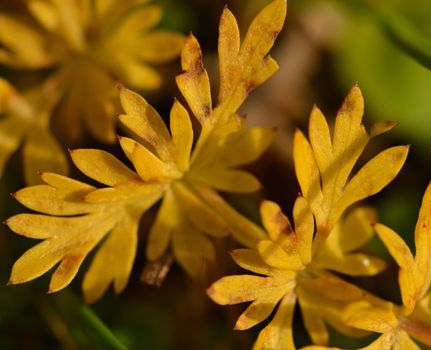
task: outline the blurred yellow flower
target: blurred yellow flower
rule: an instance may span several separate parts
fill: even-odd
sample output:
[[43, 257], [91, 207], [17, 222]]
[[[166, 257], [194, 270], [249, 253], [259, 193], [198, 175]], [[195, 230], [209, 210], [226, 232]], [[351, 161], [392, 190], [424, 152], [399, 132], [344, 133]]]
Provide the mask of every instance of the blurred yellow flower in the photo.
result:
[[203, 65], [200, 45], [192, 34], [187, 38], [182, 54], [182, 67], [184, 72], [177, 77], [177, 84], [194, 115], [201, 125], [201, 131], [193, 148], [194, 133], [189, 113], [177, 100], [171, 109], [169, 130], [160, 116], [141, 96], [125, 88], [120, 88], [120, 100], [125, 113], [119, 116], [122, 123], [133, 132], [136, 138], [120, 137], [119, 141], [124, 152], [135, 168], [134, 172], [112, 155], [104, 151], [93, 149], [79, 149], [71, 152], [72, 160], [81, 172], [107, 187], [98, 189], [92, 186], [52, 173], [43, 173], [42, 178], [46, 184], [26, 188], [16, 193], [16, 198], [28, 208], [44, 214], [20, 214], [9, 219], [7, 223], [11, 229], [19, 234], [45, 240], [26, 252], [13, 266], [10, 283], [21, 283], [38, 277], [61, 261], [51, 279], [50, 288], [52, 292], [62, 289], [73, 279], [86, 255], [106, 236], [85, 275], [83, 285], [85, 300], [92, 301], [98, 299], [113, 281], [115, 291], [120, 292], [126, 285], [136, 253], [138, 224], [142, 214], [162, 198], [162, 203], [150, 233], [147, 245], [147, 257], [151, 262], [160, 259], [170, 246], [177, 261], [190, 275], [195, 276], [202, 272], [205, 262], [215, 258], [215, 251], [210, 237], [223, 237], [231, 233], [236, 240], [249, 247], [254, 247], [257, 240], [266, 237], [263, 230], [238, 213], [217, 194], [217, 190], [236, 192], [253, 192], [261, 187], [255, 176], [236, 167], [252, 162], [266, 150], [274, 137], [274, 128], [255, 128], [243, 131], [243, 119], [237, 114], [237, 110], [251, 91], [270, 77], [279, 68], [268, 53], [283, 25], [286, 12], [286, 0], [274, 0], [256, 16], [241, 45], [237, 23], [232, 13], [225, 7], [220, 22], [219, 48], [220, 68], [220, 90], [218, 102], [213, 109], [208, 75]]
[[297, 198], [293, 210], [294, 227], [274, 202], [265, 201], [261, 206], [262, 222], [270, 237], [258, 243], [257, 250], [245, 249], [233, 251], [233, 258], [241, 267], [264, 276], [242, 275], [225, 277], [214, 283], [208, 290], [209, 297], [221, 305], [253, 301], [236, 323], [236, 329], [247, 329], [265, 320], [280, 303], [273, 319], [259, 334], [253, 349], [295, 349], [292, 330], [292, 321], [295, 304], [298, 299], [305, 326], [315, 344], [327, 345], [329, 338], [326, 322], [340, 332], [352, 336], [361, 336], [365, 333], [349, 326], [342, 319], [344, 306], [354, 301], [368, 300], [379, 305], [381, 300], [336, 276], [330, 270], [353, 276], [377, 274], [386, 266], [382, 260], [364, 254], [352, 252], [365, 244], [373, 235], [372, 225], [376, 214], [368, 208], [355, 208], [346, 217], [340, 219], [347, 208], [358, 201], [376, 193], [392, 181], [403, 165], [409, 148], [403, 146], [388, 148], [373, 158], [350, 178], [350, 173], [370, 138], [392, 127], [392, 123], [384, 123], [373, 126], [370, 136], [362, 125], [363, 99], [359, 88], [354, 86], [337, 114], [332, 141], [325, 117], [315, 106], [310, 117], [310, 144], [300, 131], [296, 132], [294, 142], [294, 157], [296, 173], [304, 197]]
[[23, 144], [23, 158], [25, 179], [27, 184], [34, 184], [40, 182], [37, 172], [42, 170], [55, 171], [61, 173], [67, 173], [68, 166], [66, 158], [61, 147], [51, 133], [48, 126], [49, 118], [56, 101], [58, 101], [57, 86], [51, 81], [47, 81], [44, 85], [28, 91], [21, 94], [17, 91], [5, 80], [0, 78], [0, 114], [5, 115], [0, 121], [0, 177], [2, 174], [6, 163], [13, 152], [15, 152]]
[[184, 36], [174, 31], [153, 28], [160, 22], [162, 11], [159, 6], [147, 5], [148, 0], [60, 0], [25, 0], [28, 13], [16, 14], [0, 13], [0, 63], [12, 68], [27, 69], [55, 68], [50, 74], [60, 81], [58, 85], [61, 90], [62, 99], [58, 113], [62, 127], [68, 132], [64, 135], [74, 142], [82, 133], [82, 123], [93, 136], [102, 142], [115, 142], [115, 109], [114, 102], [116, 81], [141, 89], [155, 89], [161, 85], [161, 76], [151, 65], [168, 61], [178, 56], [183, 45]]

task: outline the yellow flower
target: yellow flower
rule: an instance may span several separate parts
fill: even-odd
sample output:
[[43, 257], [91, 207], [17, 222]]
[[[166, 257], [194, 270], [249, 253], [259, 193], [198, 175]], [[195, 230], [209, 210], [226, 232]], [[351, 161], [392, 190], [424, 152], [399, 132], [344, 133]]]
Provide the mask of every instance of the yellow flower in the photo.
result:
[[219, 238], [231, 233], [236, 240], [247, 246], [254, 247], [257, 240], [265, 237], [264, 232], [228, 205], [215, 191], [250, 192], [261, 188], [259, 183], [251, 174], [235, 168], [252, 161], [261, 155], [273, 139], [274, 130], [270, 128], [242, 129], [243, 121], [236, 111], [253, 88], [261, 84], [275, 72], [278, 66], [268, 53], [283, 25], [286, 11], [286, 0], [274, 0], [254, 19], [241, 45], [236, 19], [226, 7], [221, 17], [219, 41], [220, 73], [220, 90], [218, 102], [213, 109], [208, 75], [202, 64], [202, 54], [196, 38], [191, 34], [187, 39], [182, 54], [183, 73], [177, 77], [177, 83], [190, 108], [202, 127], [195, 148], [192, 147], [194, 136], [189, 113], [177, 100], [171, 109], [169, 130], [157, 112], [140, 96], [125, 88], [120, 88], [120, 100], [125, 113], [119, 116], [122, 123], [133, 132], [136, 138], [120, 137], [121, 148], [134, 166], [135, 172], [109, 153], [93, 149], [79, 149], [71, 152], [72, 160], [81, 172], [107, 187], [97, 188], [68, 178], [50, 173], [41, 174], [45, 185], [26, 188], [16, 193], [16, 198], [27, 207], [43, 214], [20, 214], [9, 219], [7, 223], [12, 230], [22, 235], [45, 240], [24, 254], [14, 265], [11, 276], [11, 283], [21, 283], [38, 277], [61, 261], [51, 279], [50, 291], [57, 291], [70, 283], [86, 255], [106, 236], [84, 277], [83, 290], [86, 301], [93, 301], [100, 297], [113, 281], [115, 292], [120, 292], [127, 283], [136, 251], [137, 229], [141, 215], [161, 198], [162, 203], [150, 233], [147, 245], [147, 256], [150, 261], [160, 260], [170, 246], [177, 261], [192, 276], [202, 272], [205, 261], [214, 259], [215, 252], [210, 237]]
[[377, 349], [381, 350], [402, 349], [421, 349], [411, 338], [411, 337], [431, 347], [430, 306], [431, 262], [431, 185], [429, 185], [424, 195], [415, 231], [415, 256], [413, 256], [409, 248], [399, 235], [389, 228], [381, 224], [376, 224], [375, 229], [399, 267], [399, 273], [398, 277], [402, 300], [402, 305], [398, 306], [388, 302], [383, 308], [364, 301], [351, 304], [345, 309], [345, 320], [352, 326], [383, 334], [377, 340], [363, 349]]
[[56, 86], [52, 81], [47, 81], [44, 85], [32, 90], [26, 91], [22, 95], [17, 91], [6, 81], [0, 78], [0, 114], [4, 115], [0, 122], [0, 177], [3, 172], [5, 165], [12, 153], [16, 151], [22, 143], [23, 145], [23, 156], [25, 180], [29, 184], [34, 184], [40, 182], [37, 172], [43, 169], [63, 173], [67, 173], [68, 164], [62, 149], [56, 140], [50, 132], [48, 126], [49, 116], [58, 97]]
[[382, 260], [359, 253], [351, 253], [366, 243], [373, 233], [371, 226], [375, 219], [375, 213], [367, 208], [356, 208], [340, 221], [341, 215], [350, 205], [377, 192], [388, 184], [400, 170], [407, 156], [407, 147], [394, 147], [383, 151], [368, 162], [351, 178], [350, 173], [370, 137], [389, 129], [392, 123], [377, 124], [369, 136], [362, 124], [363, 100], [359, 88], [355, 86], [345, 100], [336, 118], [333, 137], [331, 141], [327, 121], [315, 106], [310, 117], [310, 144], [300, 131], [296, 132], [294, 142], [294, 157], [297, 176], [304, 196], [297, 199], [293, 209], [294, 227], [275, 203], [266, 201], [261, 205], [261, 218], [270, 238], [259, 241], [256, 250], [247, 249], [234, 251], [233, 258], [241, 267], [267, 277], [245, 275], [224, 277], [209, 288], [208, 293], [213, 300], [222, 305], [253, 301], [236, 323], [236, 329], [247, 329], [266, 319], [279, 304], [273, 319], [259, 334], [253, 349], [294, 349], [292, 326], [293, 313], [297, 298], [303, 317], [305, 326], [314, 343], [325, 345], [329, 339], [326, 323], [341, 332], [353, 336], [361, 336], [365, 333], [346, 325], [342, 318], [344, 306], [354, 301], [366, 300], [380, 305], [381, 300], [336, 276], [329, 269], [349, 275], [372, 275], [381, 271], [385, 266]]
[[62, 96], [61, 107], [57, 114], [62, 120], [62, 128], [67, 131], [66, 137], [73, 141], [82, 134], [82, 123], [86, 126], [92, 135], [103, 142], [115, 142], [114, 107], [113, 102], [115, 81], [119, 80], [134, 87], [144, 89], [155, 89], [161, 85], [161, 77], [151, 65], [165, 62], [177, 57], [181, 50], [184, 40], [182, 35], [172, 31], [160, 29], [152, 30], [159, 23], [162, 13], [160, 7], [147, 5], [147, 0], [128, 0], [120, 1], [98, 0], [26, 0], [25, 3], [31, 16], [1, 13], [0, 20], [0, 62], [12, 68], [33, 69], [55, 67], [52, 76], [59, 80]]

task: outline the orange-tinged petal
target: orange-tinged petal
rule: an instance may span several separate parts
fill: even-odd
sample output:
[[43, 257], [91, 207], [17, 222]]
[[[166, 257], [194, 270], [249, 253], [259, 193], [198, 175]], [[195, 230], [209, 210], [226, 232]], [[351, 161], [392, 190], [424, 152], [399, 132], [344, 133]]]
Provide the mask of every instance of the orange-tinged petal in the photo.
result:
[[260, 212], [263, 224], [271, 239], [275, 242], [283, 238], [287, 235], [293, 234], [293, 229], [289, 220], [282, 212], [280, 208], [277, 203], [270, 201], [266, 200], [261, 203]]
[[294, 309], [296, 301], [296, 296], [293, 290], [283, 298], [272, 321], [261, 331], [253, 347], [253, 350], [280, 349], [291, 350], [295, 349], [293, 338], [292, 324]]
[[207, 72], [204, 68], [202, 60], [202, 53], [197, 39], [191, 34], [187, 38], [182, 53], [182, 67], [184, 72], [176, 77], [177, 84], [181, 92], [193, 113], [202, 124], [211, 112], [212, 108], [210, 85], [209, 78]]
[[80, 171], [91, 178], [103, 184], [110, 186], [115, 186], [123, 183], [130, 182], [139, 181], [139, 178], [136, 173], [131, 170], [119, 160], [108, 152], [95, 149], [77, 149], [71, 151], [71, 158]]
[[181, 171], [185, 171], [189, 169], [190, 156], [194, 137], [192, 125], [189, 114], [186, 109], [182, 106], [180, 102], [175, 101], [170, 114], [170, 127], [172, 135], [172, 145], [173, 143], [175, 157], [178, 167]]

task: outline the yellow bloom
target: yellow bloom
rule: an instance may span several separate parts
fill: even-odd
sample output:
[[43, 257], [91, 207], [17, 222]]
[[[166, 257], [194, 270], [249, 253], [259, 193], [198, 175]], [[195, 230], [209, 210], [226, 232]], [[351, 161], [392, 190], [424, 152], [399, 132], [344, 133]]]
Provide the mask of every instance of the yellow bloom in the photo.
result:
[[62, 97], [61, 107], [58, 114], [70, 140], [74, 140], [82, 134], [82, 123], [86, 126], [92, 135], [103, 142], [115, 142], [114, 107], [113, 102], [115, 81], [119, 80], [129, 85], [143, 89], [155, 89], [161, 85], [161, 77], [151, 65], [165, 62], [177, 57], [181, 50], [184, 40], [183, 36], [173, 31], [159, 29], [152, 30], [159, 22], [162, 14], [160, 6], [146, 6], [147, 0], [108, 1], [104, 0], [25, 0], [30, 16], [0, 13], [0, 62], [10, 67], [24, 69], [56, 68], [51, 75], [60, 81]]
[[273, 319], [259, 334], [253, 349], [294, 349], [292, 326], [293, 313], [297, 298], [303, 317], [305, 326], [314, 343], [325, 345], [328, 341], [327, 323], [340, 332], [353, 336], [361, 336], [365, 334], [343, 323], [342, 317], [345, 306], [353, 301], [366, 300], [380, 305], [381, 300], [327, 271], [332, 270], [349, 275], [372, 275], [381, 271], [385, 266], [382, 260], [359, 253], [351, 253], [366, 243], [373, 233], [371, 226], [375, 219], [375, 213], [367, 208], [356, 208], [340, 221], [341, 215], [350, 205], [377, 192], [389, 183], [400, 170], [407, 156], [407, 147], [394, 147], [381, 152], [366, 164], [348, 181], [350, 173], [369, 138], [390, 128], [392, 123], [377, 124], [369, 136], [362, 125], [363, 101], [359, 88], [355, 86], [345, 100], [337, 116], [333, 140], [331, 140], [326, 120], [317, 108], [313, 109], [310, 119], [311, 146], [301, 132], [296, 133], [294, 143], [294, 156], [296, 171], [304, 196], [297, 199], [293, 208], [294, 227], [275, 203], [266, 201], [261, 205], [261, 218], [270, 238], [259, 241], [257, 251], [248, 249], [233, 251], [233, 258], [241, 267], [267, 277], [246, 275], [225, 277], [213, 284], [208, 291], [209, 296], [219, 304], [234, 304], [247, 301], [254, 301], [239, 318], [236, 325], [236, 329], [247, 329], [266, 319], [280, 302]]
[[277, 65], [268, 53], [284, 23], [286, 8], [286, 0], [275, 0], [262, 10], [252, 23], [241, 45], [237, 23], [231, 12], [226, 8], [221, 17], [219, 43], [220, 71], [220, 92], [216, 107], [212, 107], [209, 78], [203, 66], [201, 50], [195, 37], [191, 35], [187, 38], [182, 54], [183, 73], [177, 77], [177, 83], [191, 110], [202, 126], [196, 145], [192, 151], [194, 135], [189, 114], [179, 101], [175, 102], [171, 110], [169, 131], [159, 114], [140, 96], [124, 88], [120, 88], [120, 100], [125, 113], [118, 118], [137, 138], [120, 137], [120, 144], [125, 154], [133, 164], [135, 172], [109, 153], [93, 149], [79, 149], [71, 152], [72, 160], [81, 172], [107, 187], [98, 189], [83, 183], [51, 173], [41, 174], [46, 185], [26, 188], [16, 193], [16, 198], [27, 207], [44, 214], [23, 214], [12, 217], [7, 222], [10, 228], [21, 235], [45, 240], [25, 253], [14, 265], [11, 276], [11, 283], [20, 283], [36, 278], [61, 261], [51, 280], [50, 291], [56, 291], [66, 286], [73, 278], [86, 255], [106, 236], [84, 278], [83, 287], [86, 300], [93, 301], [100, 297], [113, 281], [116, 293], [125, 287], [136, 252], [137, 228], [141, 215], [161, 198], [162, 203], [150, 233], [147, 245], [147, 256], [151, 262], [160, 259], [171, 246], [174, 257], [190, 275], [201, 273], [205, 261], [214, 259], [215, 252], [210, 237], [223, 237], [230, 233], [242, 244], [253, 247], [257, 240], [265, 237], [264, 232], [229, 206], [215, 191], [248, 192], [258, 190], [261, 185], [252, 175], [236, 168], [252, 161], [261, 155], [273, 139], [274, 130], [266, 128], [242, 129], [243, 122], [236, 111], [253, 88], [261, 84], [275, 72]]
[[402, 349], [421, 349], [411, 338], [412, 337], [431, 347], [430, 307], [431, 263], [431, 185], [429, 185], [424, 195], [415, 231], [415, 256], [413, 256], [409, 248], [399, 235], [389, 228], [381, 224], [375, 226], [376, 231], [400, 268], [398, 277], [402, 300], [402, 305], [398, 306], [388, 302], [386, 307], [377, 307], [371, 303], [363, 302], [352, 303], [345, 311], [345, 320], [352, 326], [383, 334], [377, 340], [363, 349], [377, 349], [381, 350]]
[[0, 177], [3, 172], [5, 165], [12, 153], [16, 151], [22, 143], [23, 145], [23, 156], [25, 180], [28, 184], [32, 184], [40, 182], [37, 172], [43, 169], [63, 173], [67, 173], [68, 164], [62, 149], [56, 140], [50, 132], [48, 126], [49, 118], [55, 103], [58, 99], [56, 92], [56, 86], [52, 81], [48, 81], [42, 86], [32, 90], [28, 91], [21, 95], [6, 81], [0, 78], [0, 114], [4, 115], [0, 122]]

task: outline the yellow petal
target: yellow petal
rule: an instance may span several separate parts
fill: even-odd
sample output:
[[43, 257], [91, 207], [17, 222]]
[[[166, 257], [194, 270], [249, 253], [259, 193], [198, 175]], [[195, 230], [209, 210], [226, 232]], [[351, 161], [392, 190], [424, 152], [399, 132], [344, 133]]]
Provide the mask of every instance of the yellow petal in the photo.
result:
[[190, 227], [182, 227], [176, 228], [172, 238], [172, 247], [174, 255], [177, 261], [191, 277], [196, 277], [202, 274], [205, 270], [205, 264], [209, 261], [213, 261], [215, 258], [215, 250], [212, 242], [203, 234], [189, 226]]
[[404, 164], [408, 153], [408, 146], [397, 146], [384, 150], [364, 165], [353, 178], [349, 181], [344, 190], [344, 194], [341, 200], [340, 206], [344, 208], [360, 200], [370, 196], [380, 191], [394, 179]]
[[141, 33], [155, 26], [160, 20], [162, 16], [162, 9], [158, 6], [146, 6], [144, 7], [140, 6], [131, 11], [130, 10], [125, 13], [116, 24], [115, 29], [114, 35], [121, 38], [122, 36], [127, 41], [127, 36], [133, 33]]
[[87, 213], [94, 209], [93, 205], [82, 201], [83, 196], [88, 193], [88, 190], [75, 192], [71, 195], [63, 193], [50, 186], [44, 185], [37, 185], [22, 189], [15, 193], [14, 196], [19, 202], [28, 208], [39, 212], [51, 215], [77, 215]]
[[[278, 67], [274, 60], [267, 55], [283, 25], [286, 13], [286, 0], [275, 0], [265, 7], [254, 19], [249, 27], [243, 42], [239, 50], [238, 55], [234, 56], [238, 49], [238, 34], [237, 25], [232, 16], [227, 10], [222, 17], [221, 40], [221, 45], [219, 52], [222, 64], [220, 73], [228, 76], [221, 76], [220, 96], [224, 106], [227, 105], [230, 111], [236, 111], [250, 92], [257, 86], [261, 84], [266, 80], [276, 71]], [[226, 47], [230, 42], [233, 46], [230, 49]], [[225, 39], [227, 35], [233, 35], [229, 40]], [[231, 59], [225, 59], [230, 53]], [[238, 71], [233, 74], [233, 70]]]
[[115, 57], [114, 61], [115, 63], [115, 67], [114, 69], [120, 78], [128, 85], [138, 89], [147, 90], [153, 90], [159, 88], [162, 83], [162, 80], [160, 75], [155, 69], [134, 57], [128, 56], [122, 54]]
[[72, 197], [81, 197], [83, 194], [95, 189], [93, 186], [87, 184], [70, 178], [62, 175], [48, 172], [44, 172], [40, 174], [40, 175], [44, 182], [55, 188], [62, 194]]
[[[324, 177], [327, 174], [328, 169], [333, 161], [332, 156], [332, 140], [331, 142], [329, 127], [326, 120], [324, 116], [318, 107], [314, 106], [312, 111], [310, 115], [309, 128], [309, 133], [310, 141], [313, 151], [315, 159], [320, 171]], [[324, 179], [323, 182], [326, 183], [329, 179]]]
[[15, 263], [12, 269], [10, 280], [11, 284], [22, 283], [37, 278], [49, 270], [61, 260], [60, 264], [52, 275], [50, 285], [49, 291], [54, 292], [66, 287], [76, 275], [78, 269], [84, 258], [89, 252], [112, 227], [114, 223], [115, 218], [104, 216], [103, 219], [87, 231], [84, 240], [81, 234], [81, 228], [68, 234], [59, 234], [52, 238], [46, 240], [32, 248], [22, 255]]
[[385, 304], [385, 306], [377, 307], [373, 306], [367, 301], [358, 301], [350, 304], [345, 309], [344, 314], [344, 318], [347, 324], [358, 328], [380, 333], [390, 332], [398, 325], [398, 321], [393, 312], [393, 305], [389, 302]]
[[267, 238], [265, 232], [255, 224], [244, 216], [239, 213], [233, 208], [219, 195], [214, 191], [204, 186], [199, 186], [195, 183], [193, 186], [195, 193], [198, 193], [205, 202], [222, 217], [225, 222], [230, 229], [233, 238], [243, 245], [243, 246], [252, 248], [256, 247], [257, 241], [261, 239]]
[[281, 269], [297, 270], [303, 267], [302, 262], [299, 255], [294, 248], [287, 252], [280, 245], [276, 244], [269, 240], [263, 240], [258, 243], [257, 248], [262, 259], [269, 265], [276, 268]]
[[52, 3], [47, 2], [43, 0], [27, 0], [27, 6], [29, 10], [35, 19], [45, 28], [49, 30], [55, 30], [58, 25], [59, 20], [55, 9]]
[[416, 283], [418, 287], [418, 292], [421, 297], [425, 295], [429, 290], [431, 282], [431, 237], [430, 233], [431, 227], [431, 184], [429, 184], [423, 197], [418, 219], [416, 224], [415, 233], [415, 243], [416, 251], [415, 260], [418, 272], [418, 275], [416, 279]]
[[158, 181], [162, 181], [168, 178], [175, 178], [183, 175], [172, 165], [164, 162], [155, 155], [145, 147], [138, 143], [135, 143], [135, 148], [132, 155], [132, 161], [135, 168], [141, 179], [145, 181], [149, 181], [151, 180]]
[[159, 29], [159, 30], [154, 31], [139, 39], [138, 43], [139, 47], [136, 53], [138, 57], [147, 62], [154, 63], [163, 63], [178, 57], [184, 45], [184, 36], [176, 32], [168, 30], [163, 30]]
[[67, 175], [68, 171], [68, 164], [62, 148], [58, 142], [49, 131], [41, 128], [34, 128], [27, 136], [25, 140], [23, 152], [24, 162], [24, 167], [26, 183], [30, 185], [40, 183], [42, 179], [37, 175], [41, 171], [54, 172]]
[[60, 217], [37, 214], [18, 214], [6, 220], [5, 224], [13, 231], [18, 234], [31, 238], [40, 239], [44, 239], [58, 235], [60, 232], [64, 235], [70, 234], [78, 230], [85, 230], [90, 228], [97, 216], [93, 215], [89, 215], [74, 217]]
[[208, 167], [195, 169], [190, 173], [190, 177], [194, 180], [222, 191], [244, 193], [253, 192], [261, 189], [261, 185], [255, 177], [249, 173], [241, 170], [228, 169], [215, 166], [213, 167]]
[[200, 231], [216, 237], [223, 237], [229, 234], [229, 228], [219, 215], [188, 188], [177, 183], [173, 189], [175, 194], [188, 216], [187, 217]]
[[71, 151], [71, 158], [80, 171], [91, 178], [103, 184], [110, 186], [115, 186], [123, 183], [139, 181], [139, 178], [136, 173], [131, 170], [114, 156], [105, 151], [94, 149], [77, 149]]
[[265, 296], [265, 294], [270, 292], [273, 287], [274, 282], [272, 278], [249, 275], [236, 275], [224, 277], [212, 284], [207, 291], [207, 293], [212, 300], [218, 304], [223, 305], [231, 305], [254, 300], [261, 296]]
[[182, 67], [184, 72], [176, 77], [176, 81], [179, 88], [196, 118], [197, 118], [202, 124], [212, 111], [212, 104], [209, 78], [202, 61], [202, 53], [197, 39], [191, 34], [187, 38], [182, 53]]
[[117, 224], [97, 252], [91, 264], [84, 277], [82, 287], [85, 300], [90, 303], [94, 302], [102, 296], [112, 282], [114, 285], [115, 294], [119, 294], [126, 287], [132, 268], [133, 262], [135, 258], [137, 245], [137, 233], [139, 222], [139, 216], [134, 218], [128, 217]]
[[377, 222], [377, 213], [375, 209], [370, 207], [359, 207], [352, 210], [342, 221], [339, 225], [335, 227], [325, 242], [325, 246], [333, 246], [333, 249], [339, 252], [350, 252], [363, 246], [374, 235], [374, 231], [372, 225]]
[[305, 265], [311, 262], [312, 258], [312, 243], [314, 232], [315, 225], [313, 216], [310, 208], [307, 202], [303, 197], [300, 196], [296, 199], [293, 210], [293, 215], [295, 227], [295, 233], [298, 244], [297, 245], [297, 249], [303, 263]]
[[320, 185], [320, 178], [317, 166], [311, 146], [301, 131], [297, 130], [295, 131], [293, 145], [293, 152], [295, 171], [303, 196], [309, 201], [311, 206], [313, 200], [314, 201], [322, 196]]
[[385, 261], [379, 258], [360, 253], [354, 253], [350, 254], [345, 254], [338, 256], [327, 256], [324, 258], [320, 258], [313, 263], [317, 267], [324, 269], [332, 270], [341, 273], [352, 276], [371, 276], [382, 272], [386, 267]]
[[141, 201], [145, 200], [152, 203], [156, 202], [161, 196], [164, 188], [160, 185], [156, 184], [134, 183], [126, 184], [113, 187], [99, 189], [92, 191], [85, 195], [83, 199], [87, 202], [92, 203], [107, 203], [136, 200], [142, 205]]
[[393, 345], [393, 350], [421, 350], [421, 349], [410, 337], [406, 331], [400, 330], [397, 334], [396, 339]]
[[234, 82], [238, 80], [238, 76], [240, 72], [236, 68], [238, 61], [237, 57], [240, 49], [240, 35], [237, 22], [231, 11], [226, 7], [225, 7], [221, 16], [219, 28], [218, 50], [220, 79], [220, 88], [218, 102], [223, 103], [232, 92], [231, 85]]
[[230, 167], [232, 167], [250, 163], [254, 161], [261, 156], [264, 151], [269, 147], [273, 140], [275, 135], [275, 128], [262, 128], [255, 128], [239, 133], [235, 133], [233, 137], [226, 142], [225, 149], [226, 150], [221, 156], [220, 161]]
[[174, 195], [171, 191], [167, 191], [164, 196], [162, 203], [155, 220], [151, 227], [146, 247], [146, 253], [147, 257], [151, 262], [161, 257], [167, 248], [175, 228], [179, 226], [180, 218], [180, 214], [178, 210]]
[[123, 108], [126, 113], [119, 116], [121, 122], [138, 136], [153, 146], [156, 152], [161, 159], [166, 161], [171, 159], [171, 137], [167, 128], [163, 120], [156, 110], [142, 97], [136, 93], [125, 88], [120, 88], [119, 92], [120, 96], [120, 100]]
[[52, 63], [55, 59], [50, 55], [53, 53], [46, 49], [49, 44], [44, 36], [39, 33], [35, 28], [21, 20], [17, 20], [4, 14], [0, 14], [0, 42], [6, 49], [0, 49], [0, 62], [12, 67], [23, 68], [40, 68], [45, 67]]
[[298, 289], [297, 294], [302, 316], [304, 321], [304, 325], [314, 344], [327, 345], [329, 340], [329, 334], [325, 323], [323, 318], [320, 314], [319, 309], [315, 303], [310, 302], [310, 299], [305, 297], [304, 293], [301, 293], [301, 289]]
[[280, 288], [279, 291], [272, 291], [266, 295], [262, 297], [258, 298], [250, 304], [246, 310], [241, 314], [236, 323], [234, 329], [237, 330], [245, 330], [250, 328], [260, 323], [266, 319], [272, 312], [281, 298], [282, 298], [285, 293], [285, 288]]
[[370, 131], [370, 136], [373, 137], [380, 135], [389, 131], [399, 124], [397, 123], [399, 122], [391, 121], [385, 121], [381, 122], [378, 122], [373, 124]]
[[189, 114], [186, 109], [182, 106], [180, 102], [175, 101], [170, 114], [170, 127], [172, 135], [172, 142], [174, 149], [175, 157], [178, 168], [182, 171], [188, 170], [189, 166], [191, 149], [192, 149], [193, 139], [193, 130], [192, 125]]
[[260, 256], [257, 251], [250, 249], [236, 249], [230, 252], [230, 253], [235, 262], [241, 267], [252, 272], [263, 275], [270, 276], [274, 274], [273, 268], [266, 264]]
[[271, 239], [275, 242], [282, 238], [286, 236], [294, 233], [291, 224], [289, 220], [282, 212], [280, 208], [277, 203], [270, 201], [266, 200], [261, 203], [260, 212], [263, 224]]
[[283, 298], [272, 321], [261, 331], [253, 347], [253, 350], [279, 349], [294, 350], [295, 348], [293, 340], [292, 324], [294, 309], [296, 301], [296, 296], [293, 290]]

